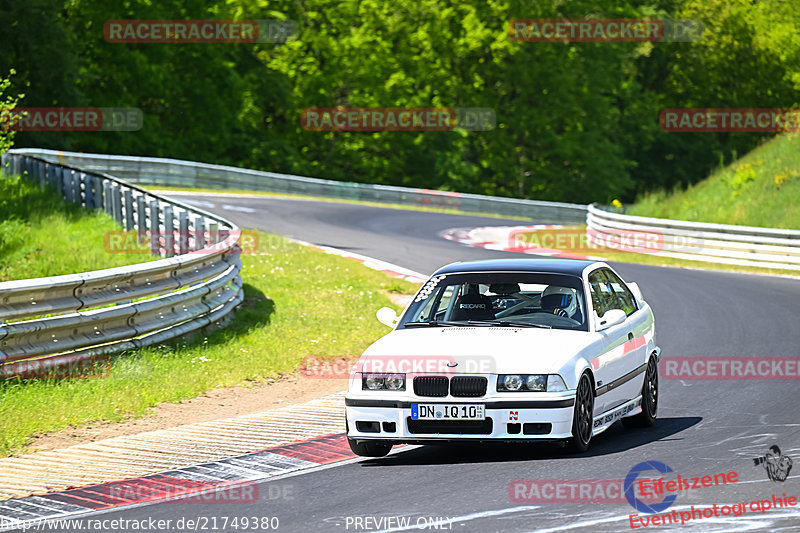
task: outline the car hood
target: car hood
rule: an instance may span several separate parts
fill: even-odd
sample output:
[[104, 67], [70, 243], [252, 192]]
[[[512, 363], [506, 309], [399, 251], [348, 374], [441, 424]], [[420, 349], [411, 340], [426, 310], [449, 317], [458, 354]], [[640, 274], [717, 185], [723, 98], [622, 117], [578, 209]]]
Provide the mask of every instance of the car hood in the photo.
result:
[[597, 345], [601, 340], [601, 336], [595, 333], [554, 329], [491, 327], [431, 327], [396, 330], [380, 339], [367, 349], [362, 357], [364, 371], [391, 371], [419, 373], [434, 373], [445, 368], [451, 373], [558, 373], [565, 364], [574, 358], [584, 356], [589, 360], [600, 352]]

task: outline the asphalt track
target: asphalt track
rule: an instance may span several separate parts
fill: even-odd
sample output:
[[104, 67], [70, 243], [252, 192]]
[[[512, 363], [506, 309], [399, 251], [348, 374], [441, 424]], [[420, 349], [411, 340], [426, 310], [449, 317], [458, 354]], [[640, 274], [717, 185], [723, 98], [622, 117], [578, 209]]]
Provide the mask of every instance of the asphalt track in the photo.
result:
[[[381, 459], [352, 461], [261, 484], [261, 500], [255, 504], [221, 505], [162, 504], [115, 510], [97, 518], [172, 519], [206, 517], [278, 517], [282, 532], [406, 530], [478, 532], [501, 531], [631, 531], [629, 515], [637, 512], [625, 501], [603, 503], [514, 501], [508, 490], [514, 480], [622, 480], [633, 466], [643, 461], [661, 461], [686, 478], [736, 470], [739, 482], [722, 487], [709, 487], [680, 495], [673, 507], [730, 504], [769, 499], [773, 494], [800, 497], [800, 392], [797, 380], [685, 381], [662, 379], [658, 422], [647, 430], [627, 430], [618, 423], [593, 441], [588, 453], [574, 457], [551, 445], [521, 447], [493, 445], [397, 448], [390, 456]], [[658, 342], [665, 356], [800, 356], [800, 281], [785, 278], [623, 264], [613, 264], [626, 280], [638, 282], [655, 312]], [[373, 207], [352, 204], [278, 198], [239, 198], [199, 195], [179, 198], [221, 214], [245, 228], [252, 227], [381, 259], [425, 274], [448, 262], [515, 255], [461, 245], [439, 237], [445, 229], [521, 223], [517, 221]], [[785, 510], [747, 513], [739, 517], [707, 518], [657, 529], [696, 531], [798, 531], [800, 512], [796, 507]], [[768, 481], [765, 470], [752, 462], [775, 443], [796, 463], [789, 479], [783, 483]], [[410, 521], [408, 530], [398, 526], [398, 521], [375, 523], [390, 516]], [[282, 486], [281, 498], [270, 498], [269, 486]], [[451, 521], [433, 523], [439, 516]]]

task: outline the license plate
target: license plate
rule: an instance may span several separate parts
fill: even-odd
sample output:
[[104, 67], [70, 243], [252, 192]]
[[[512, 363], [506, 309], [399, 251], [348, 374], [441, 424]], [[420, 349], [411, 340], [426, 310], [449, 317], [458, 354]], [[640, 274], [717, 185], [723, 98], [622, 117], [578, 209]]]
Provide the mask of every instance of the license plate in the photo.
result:
[[485, 420], [485, 412], [484, 405], [478, 404], [411, 404], [411, 419], [417, 420]]

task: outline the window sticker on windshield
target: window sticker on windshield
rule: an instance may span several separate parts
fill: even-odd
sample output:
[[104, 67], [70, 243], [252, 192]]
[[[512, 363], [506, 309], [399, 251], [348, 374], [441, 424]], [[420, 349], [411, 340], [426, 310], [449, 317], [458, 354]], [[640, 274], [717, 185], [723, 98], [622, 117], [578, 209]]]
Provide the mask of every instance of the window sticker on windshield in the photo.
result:
[[435, 277], [431, 278], [423, 287], [417, 295], [414, 301], [418, 302], [426, 300], [433, 292], [436, 287], [441, 281], [445, 279], [446, 275], [442, 275]]

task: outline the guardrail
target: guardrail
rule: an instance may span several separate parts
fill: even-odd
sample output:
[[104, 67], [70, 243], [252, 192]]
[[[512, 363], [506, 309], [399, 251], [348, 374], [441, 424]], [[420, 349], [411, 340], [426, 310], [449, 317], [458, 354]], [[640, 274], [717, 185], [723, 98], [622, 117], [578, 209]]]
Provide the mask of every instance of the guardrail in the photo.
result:
[[640, 244], [633, 244], [636, 249], [649, 249], [648, 253], [689, 260], [788, 270], [800, 270], [800, 231], [683, 221], [627, 215], [609, 212], [590, 204], [587, 213], [587, 237], [589, 241], [598, 244], [612, 240], [619, 243], [621, 239], [638, 239]]
[[355, 200], [456, 209], [471, 212], [482, 212], [508, 216], [521, 216], [548, 222], [567, 224], [584, 224], [586, 216], [586, 205], [528, 200], [443, 191], [336, 181], [170, 159], [89, 154], [38, 149], [19, 149], [14, 151], [56, 162], [65, 163], [87, 170], [106, 172], [125, 179], [130, 182], [151, 185], [222, 189], [245, 189]]
[[68, 201], [93, 209], [103, 209], [127, 230], [135, 230], [138, 238], [149, 238], [152, 253], [164, 258], [136, 265], [75, 274], [0, 283], [0, 378], [15, 376], [26, 377], [47, 374], [43, 370], [74, 364], [103, 355], [160, 343], [222, 321], [243, 299], [238, 227], [226, 219], [186, 204], [157, 195], [108, 174], [81, 169], [33, 156], [22, 150], [14, 150], [2, 155], [2, 167], [5, 173], [26, 175], [43, 185], [50, 184]]
[[[15, 149], [3, 155], [3, 166], [13, 173], [26, 173], [43, 185], [48, 182], [69, 201], [104, 210], [127, 229], [151, 234], [152, 252], [165, 258], [139, 265], [71, 275], [0, 283], [0, 377], [22, 374], [38, 363], [60, 364], [165, 341], [221, 320], [242, 300], [238, 239], [239, 229], [224, 218], [136, 187], [133, 182], [156, 185], [258, 190], [360, 200], [453, 208], [468, 211], [530, 217], [537, 220], [568, 224], [586, 223], [589, 242], [640, 234], [659, 244], [651, 253], [682, 259], [800, 271], [800, 231], [668, 220], [612, 213], [591, 205], [542, 202], [428, 190], [333, 181], [167, 159], [85, 154], [35, 149]], [[2, 320], [20, 320], [9, 324]]]

